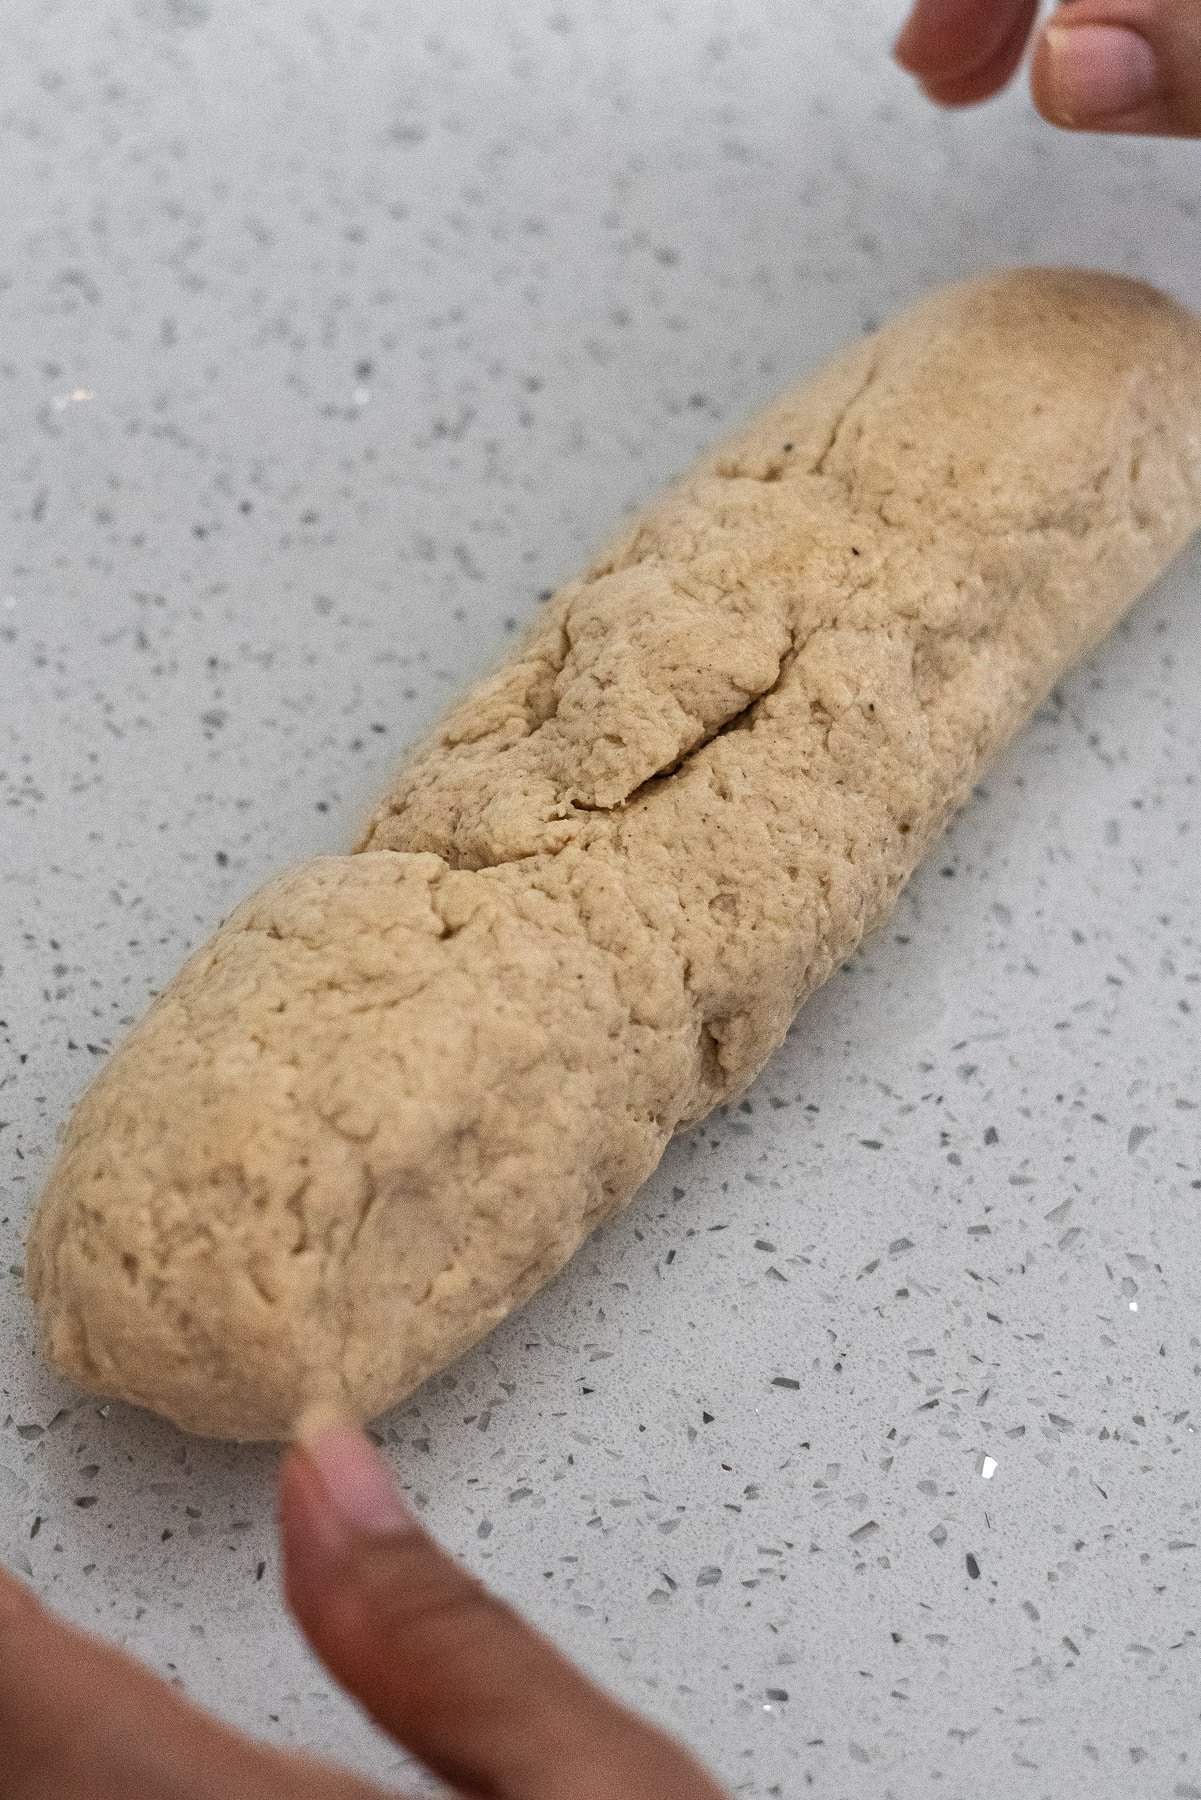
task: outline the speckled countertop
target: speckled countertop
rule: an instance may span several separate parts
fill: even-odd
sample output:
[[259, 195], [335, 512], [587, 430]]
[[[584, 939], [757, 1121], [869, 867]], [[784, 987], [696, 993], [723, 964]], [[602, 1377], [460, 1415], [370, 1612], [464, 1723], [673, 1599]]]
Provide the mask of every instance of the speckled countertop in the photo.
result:
[[[896, 8], [803, 0], [104, 0], [8, 0], [0, 114], [0, 499], [0, 1555], [72, 1616], [130, 1645], [229, 1717], [274, 1740], [319, 1745], [379, 1774], [399, 1766], [300, 1649], [278, 1601], [268, 1452], [212, 1446], [64, 1390], [36, 1362], [21, 1276], [23, 1229], [68, 1105], [150, 993], [244, 892], [286, 861], [345, 844], [400, 750], [612, 524], [733, 418], [930, 282], [993, 262], [1072, 259], [1148, 274], [1199, 300], [1197, 149], [1067, 141], [1035, 122], [1020, 97], [965, 120], [935, 117], [885, 59]], [[818, 998], [746, 1103], [678, 1142], [638, 1202], [524, 1313], [383, 1424], [393, 1463], [438, 1533], [600, 1677], [686, 1734], [739, 1794], [859, 1799], [1201, 1795], [1199, 1021], [1201, 558], [1193, 555], [1046, 708], [904, 899], [892, 928]]]

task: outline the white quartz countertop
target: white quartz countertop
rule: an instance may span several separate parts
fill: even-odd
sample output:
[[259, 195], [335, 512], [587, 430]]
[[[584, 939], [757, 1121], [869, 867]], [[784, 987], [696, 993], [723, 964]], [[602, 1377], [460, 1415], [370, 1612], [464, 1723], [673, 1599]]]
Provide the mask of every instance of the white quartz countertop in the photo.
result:
[[[270, 1451], [211, 1445], [64, 1388], [38, 1364], [22, 1277], [24, 1228], [69, 1105], [149, 996], [246, 891], [287, 862], [346, 844], [400, 752], [612, 526], [733, 420], [928, 285], [987, 265], [1062, 259], [1143, 274], [1201, 302], [1201, 149], [1059, 137], [1017, 96], [968, 117], [937, 116], [886, 59], [897, 7], [771, 0], [7, 0], [0, 125], [0, 1556], [72, 1617], [127, 1644], [229, 1718], [274, 1741], [316, 1746], [385, 1777], [400, 1763], [308, 1658], [280, 1605]], [[380, 1425], [391, 1461], [434, 1531], [601, 1679], [685, 1735], [738, 1795], [870, 1800], [1200, 1796], [1201, 1096], [1201, 556], [1191, 555], [1040, 714], [904, 897], [891, 927], [817, 997], [747, 1101], [679, 1140], [642, 1194], [547, 1293]]]

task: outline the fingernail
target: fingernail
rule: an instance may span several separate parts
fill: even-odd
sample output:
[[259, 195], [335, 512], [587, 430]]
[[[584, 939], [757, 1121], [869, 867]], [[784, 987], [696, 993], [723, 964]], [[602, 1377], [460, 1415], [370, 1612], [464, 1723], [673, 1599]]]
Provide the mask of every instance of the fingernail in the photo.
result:
[[1150, 43], [1138, 33], [1123, 26], [1104, 24], [1084, 24], [1072, 26], [1050, 25], [1045, 34], [1050, 111], [1060, 123], [1071, 126], [1089, 125], [1133, 112], [1154, 100], [1160, 92], [1159, 69]]
[[408, 1529], [415, 1521], [384, 1462], [361, 1429], [325, 1412], [312, 1415], [300, 1422], [296, 1435], [297, 1446], [317, 1469], [329, 1503], [343, 1524], [351, 1530], [374, 1535], [391, 1534]]

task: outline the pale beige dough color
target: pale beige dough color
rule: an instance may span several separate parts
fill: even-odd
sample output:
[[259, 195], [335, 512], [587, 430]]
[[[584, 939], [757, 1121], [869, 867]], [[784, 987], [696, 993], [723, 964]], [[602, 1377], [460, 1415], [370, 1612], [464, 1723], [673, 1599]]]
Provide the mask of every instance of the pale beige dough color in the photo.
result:
[[376, 1415], [458, 1354], [556, 1272], [596, 1224], [624, 1207], [677, 1128], [743, 1089], [781, 1040], [799, 1004], [887, 913], [908, 874], [979, 772], [1071, 661], [1103, 634], [1201, 521], [1201, 326], [1149, 288], [1094, 275], [1027, 271], [948, 290], [857, 346], [708, 459], [539, 614], [513, 660], [461, 702], [401, 772], [356, 854], [322, 859], [279, 878], [242, 905], [156, 1002], [78, 1106], [34, 1222], [27, 1265], [49, 1360], [83, 1386], [154, 1408], [194, 1431], [240, 1438], [281, 1437], [310, 1403]]

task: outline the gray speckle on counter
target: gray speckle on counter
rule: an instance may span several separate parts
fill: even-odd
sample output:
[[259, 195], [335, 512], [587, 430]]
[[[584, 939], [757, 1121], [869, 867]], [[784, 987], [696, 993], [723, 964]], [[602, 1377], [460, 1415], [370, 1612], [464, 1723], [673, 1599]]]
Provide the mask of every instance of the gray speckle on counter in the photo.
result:
[[[67, 1392], [36, 1361], [21, 1274], [23, 1229], [68, 1106], [154, 990], [248, 889], [285, 862], [346, 844], [402, 748], [614, 523], [732, 420], [928, 284], [993, 262], [1075, 260], [1148, 274], [1198, 301], [1196, 148], [1066, 140], [1036, 122], [1020, 95], [971, 117], [937, 117], [886, 61], [898, 8], [779, 0], [409, 0], [399, 6], [307, 0], [9, 0], [1, 114], [0, 463], [6, 520], [0, 611], [0, 1555], [69, 1615], [129, 1645], [229, 1718], [275, 1741], [319, 1746], [383, 1776], [400, 1766], [301, 1649], [280, 1608], [270, 1502], [274, 1454], [187, 1441], [161, 1423]], [[379, 1426], [389, 1456], [430, 1525], [606, 1683], [685, 1734], [738, 1794], [896, 1800], [1201, 1793], [1199, 1019], [1201, 559], [1194, 553], [1053, 697], [904, 898], [891, 926], [816, 999], [748, 1100], [682, 1138], [626, 1217], [596, 1237], [554, 1288]]]

